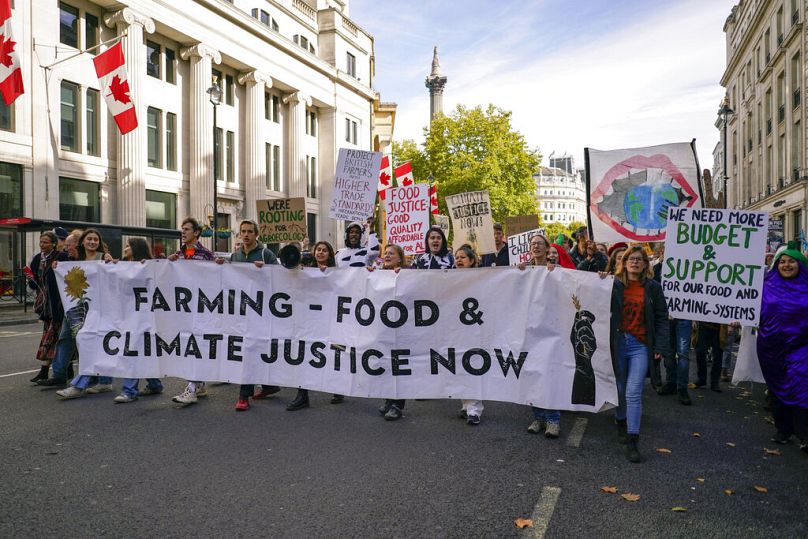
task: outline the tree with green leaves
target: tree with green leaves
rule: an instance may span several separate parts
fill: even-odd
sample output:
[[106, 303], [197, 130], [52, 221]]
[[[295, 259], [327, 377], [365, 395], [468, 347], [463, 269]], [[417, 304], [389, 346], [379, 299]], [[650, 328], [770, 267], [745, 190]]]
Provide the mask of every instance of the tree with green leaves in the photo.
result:
[[586, 223], [576, 221], [571, 223], [566, 224], [555, 222], [544, 225], [546, 237], [552, 242], [555, 242], [555, 240], [559, 234], [564, 234], [567, 238], [571, 238], [572, 233], [576, 231], [581, 227], [587, 226]]
[[396, 163], [411, 161], [416, 181], [427, 181], [430, 175], [437, 186], [441, 214], [446, 214], [445, 196], [459, 193], [485, 190], [489, 192], [494, 220], [502, 223], [507, 216], [538, 214], [536, 188], [533, 176], [537, 171], [541, 160], [539, 152], [528, 147], [524, 137], [511, 127], [511, 113], [490, 105], [485, 110], [480, 106], [470, 109], [459, 105], [450, 115], [438, 115], [424, 131], [426, 139], [422, 149], [411, 139], [393, 144], [393, 156]]

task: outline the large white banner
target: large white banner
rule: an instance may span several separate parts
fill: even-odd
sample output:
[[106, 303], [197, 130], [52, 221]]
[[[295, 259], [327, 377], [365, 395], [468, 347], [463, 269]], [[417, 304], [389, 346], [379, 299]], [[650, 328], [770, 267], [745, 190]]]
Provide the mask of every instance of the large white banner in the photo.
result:
[[445, 199], [452, 222], [452, 228], [454, 232], [453, 243], [453, 251], [457, 249], [464, 244], [469, 244], [475, 251], [479, 255], [495, 253], [496, 249], [493, 232], [493, 219], [488, 191], [477, 191], [446, 196]]
[[340, 147], [334, 181], [334, 187], [329, 212], [330, 217], [336, 219], [363, 221], [373, 215], [378, 183], [379, 172], [383, 153], [341, 148]]
[[406, 254], [421, 254], [425, 252], [425, 234], [429, 227], [430, 205], [429, 186], [425, 184], [414, 184], [407, 187], [391, 188], [387, 190], [385, 203], [386, 213], [386, 229], [387, 243], [401, 246]]
[[768, 212], [755, 212], [739, 210], [671, 208], [667, 223], [667, 237], [665, 243], [665, 256], [661, 272], [663, 289], [671, 316], [681, 319], [723, 323], [738, 321], [745, 325], [757, 325], [759, 321], [768, 223]]
[[600, 242], [647, 242], [664, 241], [668, 208], [699, 208], [703, 205], [694, 143], [674, 143], [650, 147], [604, 151], [585, 148], [587, 177], [589, 218], [593, 239]]
[[138, 263], [103, 264], [98, 262], [60, 263], [57, 270], [63, 302], [71, 320], [86, 312], [86, 320], [77, 337], [81, 360], [80, 373], [125, 377], [178, 377], [193, 380], [239, 383], [268, 383], [360, 397], [485, 399], [527, 404], [553, 409], [597, 411], [618, 402], [609, 348], [609, 300], [612, 279], [573, 270], [539, 268], [491, 270], [475, 269], [437, 271], [341, 269], [286, 269], [282, 267], [163, 260]]

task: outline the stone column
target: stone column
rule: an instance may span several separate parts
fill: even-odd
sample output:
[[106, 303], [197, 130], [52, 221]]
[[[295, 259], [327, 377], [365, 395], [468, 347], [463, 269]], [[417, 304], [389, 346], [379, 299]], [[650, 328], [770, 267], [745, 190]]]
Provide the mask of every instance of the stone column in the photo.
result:
[[245, 196], [243, 210], [244, 218], [257, 220], [256, 201], [264, 198], [266, 187], [266, 175], [265, 142], [263, 126], [264, 118], [264, 97], [266, 88], [271, 88], [272, 84], [271, 77], [258, 71], [239, 74], [239, 83], [246, 86], [246, 127], [244, 136], [245, 144], [245, 161], [244, 165], [245, 175]]
[[221, 63], [221, 57], [218, 51], [204, 44], [197, 44], [180, 50], [182, 60], [190, 60], [190, 73], [189, 140], [189, 157], [190, 201], [189, 205], [190, 215], [196, 218], [202, 223], [207, 223], [208, 215], [213, 215], [213, 184], [214, 180], [213, 159], [213, 106], [209, 101], [208, 89], [212, 84], [211, 72], [212, 62]]
[[139, 127], [125, 135], [117, 134], [117, 180], [118, 222], [123, 226], [146, 227], [145, 192], [146, 143], [146, 106], [142, 90], [142, 79], [145, 75], [144, 29], [148, 34], [155, 32], [155, 25], [152, 19], [129, 8], [124, 9], [103, 15], [106, 25], [117, 30], [118, 35], [126, 34], [122, 39], [122, 45], [129, 83], [129, 95], [135, 104]]
[[296, 92], [283, 98], [283, 102], [289, 105], [287, 148], [288, 176], [288, 197], [306, 197], [305, 155], [303, 153], [303, 144], [305, 133], [306, 107], [311, 105], [311, 98], [300, 92]]

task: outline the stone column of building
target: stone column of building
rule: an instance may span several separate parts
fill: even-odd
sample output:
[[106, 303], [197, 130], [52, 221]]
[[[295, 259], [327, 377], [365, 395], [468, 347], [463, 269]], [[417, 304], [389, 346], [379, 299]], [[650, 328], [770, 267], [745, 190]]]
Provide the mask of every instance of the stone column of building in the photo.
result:
[[430, 124], [436, 115], [443, 112], [442, 98], [445, 85], [448, 77], [442, 76], [441, 69], [438, 57], [437, 46], [433, 48], [433, 57], [431, 71], [430, 75], [425, 79], [425, 86], [429, 89], [430, 99]]
[[284, 97], [283, 102], [289, 105], [288, 138], [288, 151], [287, 155], [288, 161], [288, 197], [307, 197], [307, 180], [305, 172], [304, 156], [302, 152], [305, 130], [307, 107], [311, 105], [311, 98], [300, 92], [295, 92]]
[[245, 176], [245, 197], [243, 211], [244, 218], [257, 220], [256, 201], [264, 198], [266, 187], [266, 173], [265, 142], [263, 129], [264, 113], [264, 98], [266, 88], [271, 88], [272, 81], [269, 75], [256, 71], [239, 74], [239, 83], [246, 85], [246, 121], [245, 144], [245, 160], [244, 164]]
[[146, 227], [145, 188], [146, 131], [145, 127], [146, 105], [142, 91], [142, 78], [146, 73], [144, 44], [144, 31], [152, 34], [155, 30], [155, 25], [152, 19], [129, 8], [125, 8], [117, 11], [105, 14], [104, 21], [108, 26], [117, 30], [118, 35], [122, 35], [122, 46], [127, 71], [130, 97], [136, 106], [136, 113], [141, 127], [123, 135], [117, 133], [117, 189], [118, 223], [127, 226]]
[[218, 51], [204, 44], [197, 44], [180, 50], [182, 60], [190, 60], [189, 139], [190, 216], [197, 218], [201, 223], [208, 223], [207, 218], [213, 215], [213, 190], [214, 186], [213, 161], [213, 106], [209, 101], [208, 89], [212, 83], [212, 62], [221, 63], [221, 57]]

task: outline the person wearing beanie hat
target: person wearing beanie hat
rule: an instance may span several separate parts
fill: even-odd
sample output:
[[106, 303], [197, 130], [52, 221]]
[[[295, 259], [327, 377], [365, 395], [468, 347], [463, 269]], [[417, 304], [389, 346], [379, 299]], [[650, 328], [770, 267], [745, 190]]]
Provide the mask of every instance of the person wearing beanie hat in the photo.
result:
[[793, 434], [799, 438], [802, 450], [808, 454], [808, 318], [805, 314], [808, 310], [808, 259], [798, 250], [796, 242], [791, 241], [776, 253], [772, 268], [764, 277], [757, 345], [757, 353], [762, 373], [770, 392], [772, 413], [777, 431], [771, 441], [786, 445]]
[[56, 236], [58, 241], [56, 247], [57, 251], [62, 251], [64, 248], [65, 240], [69, 234], [67, 230], [62, 227], [56, 227], [53, 230], [53, 232]]

